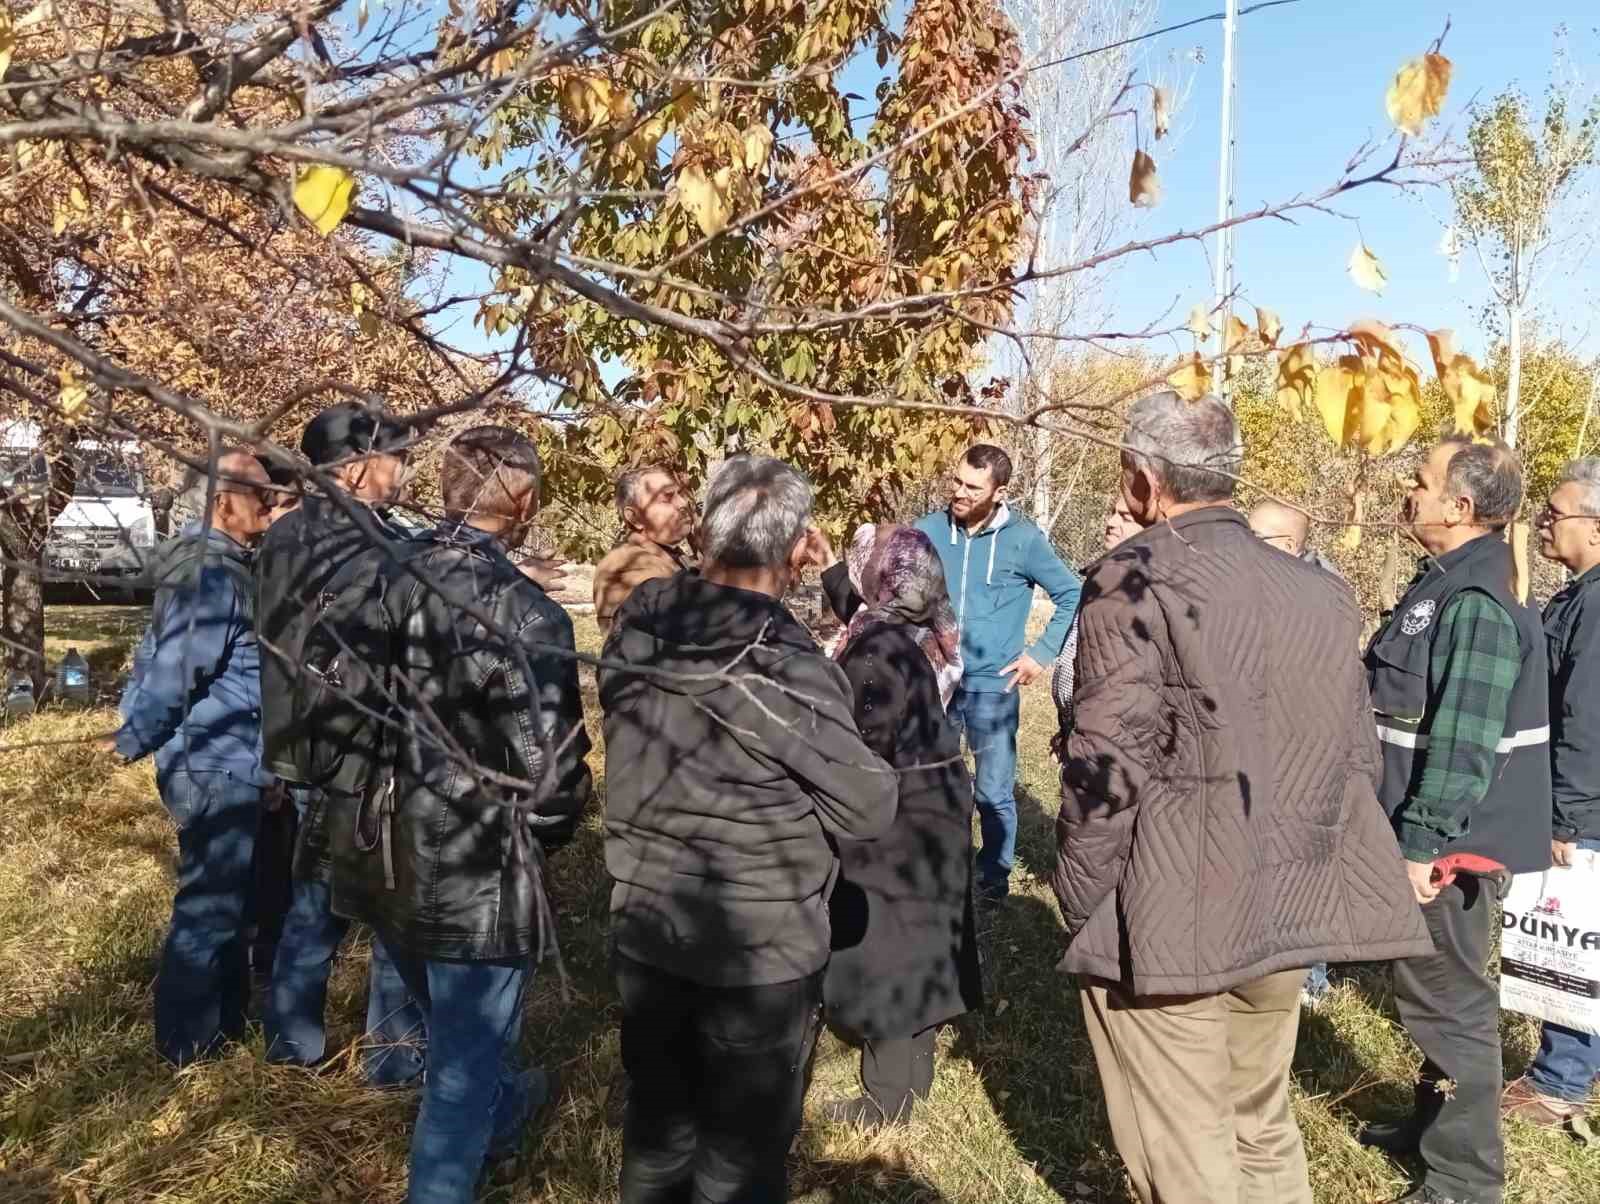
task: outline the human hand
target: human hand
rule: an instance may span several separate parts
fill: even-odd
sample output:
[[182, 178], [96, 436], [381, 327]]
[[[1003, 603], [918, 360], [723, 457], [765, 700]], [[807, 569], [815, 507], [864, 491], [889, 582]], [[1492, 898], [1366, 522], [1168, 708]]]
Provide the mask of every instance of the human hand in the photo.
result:
[[1001, 675], [1011, 677], [1004, 693], [1009, 693], [1015, 688], [1029, 685], [1040, 677], [1043, 672], [1043, 667], [1029, 655], [1025, 653], [1002, 668]]
[[1578, 849], [1577, 843], [1557, 840], [1553, 839], [1551, 843], [1552, 862], [1554, 866], [1568, 867], [1572, 866]]
[[107, 735], [91, 740], [91, 747], [102, 753], [116, 754], [116, 735]]
[[567, 574], [563, 562], [557, 559], [531, 556], [517, 565], [519, 571], [547, 592], [555, 592], [565, 583]]
[[1433, 901], [1440, 894], [1440, 889], [1432, 878], [1434, 868], [1432, 862], [1417, 862], [1407, 860], [1406, 867], [1415, 897], [1419, 905], [1425, 905]]

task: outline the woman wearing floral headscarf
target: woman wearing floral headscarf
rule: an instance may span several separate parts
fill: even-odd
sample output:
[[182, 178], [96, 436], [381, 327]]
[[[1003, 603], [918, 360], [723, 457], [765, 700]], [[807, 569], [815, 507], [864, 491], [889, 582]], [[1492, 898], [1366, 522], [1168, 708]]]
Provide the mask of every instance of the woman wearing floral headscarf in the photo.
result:
[[873, 1127], [903, 1119], [932, 1086], [937, 1027], [982, 1004], [971, 890], [972, 786], [961, 753], [959, 732], [944, 711], [962, 675], [959, 636], [940, 561], [928, 537], [908, 526], [866, 525], [858, 528], [844, 562], [825, 572], [822, 583], [845, 626], [834, 653], [853, 686], [855, 719], [866, 743], [900, 773], [899, 809], [892, 829], [877, 842], [839, 843], [841, 873], [830, 900], [833, 951], [823, 992], [830, 1024], [862, 1045], [862, 1095], [830, 1106], [831, 1118]]

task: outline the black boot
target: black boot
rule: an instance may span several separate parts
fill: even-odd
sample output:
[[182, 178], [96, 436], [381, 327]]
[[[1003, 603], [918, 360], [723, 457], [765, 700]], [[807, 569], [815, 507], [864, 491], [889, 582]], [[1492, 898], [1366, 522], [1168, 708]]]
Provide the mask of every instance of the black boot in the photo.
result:
[[1364, 1146], [1380, 1150], [1392, 1156], [1408, 1155], [1417, 1153], [1420, 1145], [1420, 1130], [1414, 1120], [1395, 1122], [1380, 1122], [1368, 1124], [1360, 1134], [1358, 1140]]

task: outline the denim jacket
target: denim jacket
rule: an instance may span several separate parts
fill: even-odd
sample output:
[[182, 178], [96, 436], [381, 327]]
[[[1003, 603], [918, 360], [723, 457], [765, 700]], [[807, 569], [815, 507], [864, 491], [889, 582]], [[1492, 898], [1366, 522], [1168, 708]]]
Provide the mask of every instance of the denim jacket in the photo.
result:
[[247, 783], [266, 785], [273, 779], [261, 768], [260, 659], [254, 628], [254, 602], [247, 550], [222, 532], [192, 524], [160, 551], [154, 573], [156, 589], [151, 621], [135, 653], [134, 668], [119, 705], [123, 723], [116, 738], [117, 750], [131, 761], [155, 754], [158, 780], [164, 782], [173, 770], [229, 772]]

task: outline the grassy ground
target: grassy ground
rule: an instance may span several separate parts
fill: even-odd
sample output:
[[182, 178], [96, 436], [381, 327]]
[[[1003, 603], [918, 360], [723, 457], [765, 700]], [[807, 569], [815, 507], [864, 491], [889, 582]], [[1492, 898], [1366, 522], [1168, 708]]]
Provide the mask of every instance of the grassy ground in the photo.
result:
[[[124, 768], [86, 746], [0, 751], [0, 1201], [393, 1201], [401, 1198], [414, 1096], [365, 1091], [347, 1067], [323, 1075], [266, 1067], [258, 1043], [222, 1061], [174, 1075], [152, 1052], [150, 985], [169, 903], [173, 838], [147, 766]], [[825, 1036], [810, 1099], [813, 1110], [793, 1158], [794, 1197], [812, 1204], [868, 1202], [980, 1204], [1126, 1200], [1120, 1166], [1109, 1143], [1092, 1060], [1070, 982], [1055, 972], [1062, 932], [1046, 882], [1055, 787], [1046, 747], [1052, 713], [1043, 685], [1030, 689], [1024, 709], [1018, 890], [988, 931], [998, 986], [989, 1011], [945, 1030], [933, 1103], [902, 1133], [871, 1138], [820, 1122], [816, 1105], [854, 1087], [852, 1052]], [[563, 1004], [552, 973], [538, 979], [525, 1036], [530, 1057], [561, 1070], [562, 1096], [520, 1161], [498, 1178], [488, 1199], [586, 1204], [614, 1199], [621, 1141], [603, 1122], [606, 1090], [618, 1062], [616, 1005], [604, 969], [605, 880], [598, 820], [592, 816], [578, 842], [557, 859], [557, 908], [575, 995]], [[1416, 1055], [1396, 1026], [1382, 972], [1364, 972], [1338, 986], [1329, 1006], [1303, 1020], [1294, 1091], [1319, 1203], [1356, 1204], [1389, 1199], [1407, 1186], [1407, 1169], [1356, 1146], [1357, 1119], [1396, 1113], [1408, 1100]], [[1512, 1204], [1600, 1202], [1600, 1152], [1518, 1126], [1509, 1132]], [[84, 607], [52, 610], [51, 656], [74, 644], [107, 674], [124, 668], [141, 620], [139, 611]], [[112, 712], [48, 710], [0, 732], [0, 745], [105, 730]], [[351, 1039], [360, 1023], [363, 955], [342, 961], [329, 1005], [336, 1039]], [[1518, 1071], [1532, 1053], [1534, 1026], [1506, 1014], [1507, 1071]], [[592, 619], [578, 619], [580, 645], [597, 645]]]

